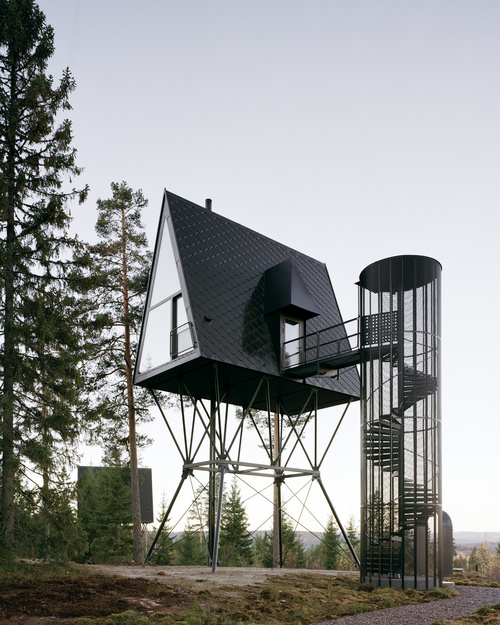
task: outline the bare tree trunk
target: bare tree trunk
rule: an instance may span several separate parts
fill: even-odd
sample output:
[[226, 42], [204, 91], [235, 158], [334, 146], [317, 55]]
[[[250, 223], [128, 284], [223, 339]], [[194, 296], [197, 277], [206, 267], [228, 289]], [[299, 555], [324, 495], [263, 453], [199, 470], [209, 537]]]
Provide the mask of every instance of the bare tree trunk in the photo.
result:
[[[42, 469], [42, 475], [43, 479], [41, 491], [44, 531], [44, 540], [45, 554], [47, 557], [50, 553], [50, 539], [51, 533], [50, 522], [49, 495], [50, 481], [48, 468], [46, 463], [44, 463]], [[45, 369], [42, 363], [41, 379], [42, 411], [42, 420], [45, 422], [48, 416], [47, 412], [45, 381]], [[48, 448], [50, 444], [49, 436], [45, 424], [42, 428], [42, 436], [44, 444], [44, 448]], [[43, 344], [41, 349], [42, 355], [45, 352]]]
[[128, 363], [130, 363], [130, 354], [127, 355], [127, 386], [129, 426], [129, 445], [130, 461], [131, 483], [132, 509], [133, 535], [133, 558], [135, 562], [142, 562], [141, 534], [141, 518], [138, 461], [137, 455], [136, 434], [135, 407], [133, 398], [132, 379], [132, 375], [131, 368]]
[[142, 562], [141, 530], [141, 517], [139, 483], [139, 476], [136, 439], [136, 420], [132, 378], [133, 375], [131, 353], [131, 345], [129, 315], [129, 297], [127, 275], [127, 258], [125, 220], [125, 214], [123, 211], [122, 216], [122, 234], [123, 238], [122, 259], [123, 283], [124, 312], [125, 354], [125, 368], [127, 392], [128, 422], [129, 420], [129, 448], [131, 483], [132, 511], [133, 537], [133, 558], [135, 562]]
[[[4, 371], [2, 407], [2, 536], [7, 547], [14, 547], [14, 498], [15, 476], [17, 464], [14, 453], [14, 393], [16, 356], [15, 351], [15, 326], [14, 303], [15, 280], [14, 261], [15, 227], [15, 129], [18, 120], [16, 111], [11, 104], [8, 119], [10, 127], [6, 133], [7, 141], [7, 192], [6, 205], [0, 208], [6, 215], [6, 246], [3, 271], [4, 277]], [[16, 59], [14, 57], [12, 64], [10, 87], [11, 95], [11, 103], [15, 100], [16, 83], [15, 78]]]
[[12, 242], [8, 243], [10, 238], [12, 241], [14, 228], [7, 224], [7, 246], [6, 263], [4, 269], [6, 275], [5, 284], [4, 341], [4, 357], [5, 355], [2, 407], [2, 537], [8, 547], [14, 547], [14, 488], [16, 464], [14, 453], [14, 379], [15, 345], [13, 335], [14, 318], [13, 305], [13, 271]]

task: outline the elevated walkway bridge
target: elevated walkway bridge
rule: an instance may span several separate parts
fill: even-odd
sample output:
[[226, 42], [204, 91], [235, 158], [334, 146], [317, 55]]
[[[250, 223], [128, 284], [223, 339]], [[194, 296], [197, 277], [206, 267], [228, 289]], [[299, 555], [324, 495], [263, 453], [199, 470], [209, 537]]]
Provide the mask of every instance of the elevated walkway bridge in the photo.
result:
[[301, 379], [321, 375], [334, 376], [340, 369], [360, 364], [363, 359], [368, 360], [386, 356], [395, 349], [394, 345], [371, 345], [361, 347], [360, 340], [361, 335], [359, 318], [355, 318], [342, 323], [323, 329], [283, 343], [281, 356], [282, 368], [284, 374], [291, 377]]

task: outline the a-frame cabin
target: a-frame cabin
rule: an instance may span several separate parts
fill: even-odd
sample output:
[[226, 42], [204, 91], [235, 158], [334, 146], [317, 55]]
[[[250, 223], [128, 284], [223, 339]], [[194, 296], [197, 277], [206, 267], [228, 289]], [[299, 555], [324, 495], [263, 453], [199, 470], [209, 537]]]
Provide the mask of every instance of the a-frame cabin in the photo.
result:
[[[359, 375], [354, 365], [326, 374], [319, 370], [302, 374], [299, 369], [310, 349], [308, 337], [319, 331], [334, 328], [331, 340], [348, 345], [344, 324], [325, 264], [213, 212], [209, 206], [202, 207], [166, 191], [164, 196], [140, 340], [134, 381], [137, 385], [177, 393], [181, 379], [193, 398], [209, 398], [214, 394], [212, 366], [217, 365], [218, 386], [226, 392], [226, 401], [237, 406], [247, 406], [255, 393], [255, 381], [266, 375], [271, 402], [279, 402], [288, 414], [295, 414], [303, 408], [305, 399], [313, 389], [319, 409], [359, 399]], [[270, 397], [253, 398], [253, 408], [263, 408]]]

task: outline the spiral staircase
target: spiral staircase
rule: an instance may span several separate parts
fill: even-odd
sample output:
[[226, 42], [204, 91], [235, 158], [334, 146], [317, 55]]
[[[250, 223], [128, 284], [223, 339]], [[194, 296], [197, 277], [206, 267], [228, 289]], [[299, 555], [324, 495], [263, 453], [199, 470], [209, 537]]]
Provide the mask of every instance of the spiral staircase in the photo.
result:
[[[401, 373], [395, 372], [402, 380], [398, 401], [389, 415], [384, 415], [369, 423], [365, 437], [365, 448], [366, 460], [386, 474], [387, 478], [383, 483], [390, 484], [389, 488], [393, 493], [397, 493], [397, 503], [382, 505], [389, 519], [382, 519], [383, 531], [374, 534], [379, 540], [372, 541], [367, 550], [366, 565], [367, 570], [379, 574], [396, 576], [402, 572], [401, 553], [404, 534], [420, 526], [426, 528], [429, 517], [435, 512], [437, 501], [436, 493], [430, 492], [425, 485], [405, 476], [404, 424], [406, 419], [413, 419], [413, 408], [419, 401], [436, 392], [437, 379], [405, 364]], [[394, 368], [398, 367], [398, 359], [394, 357], [390, 360]]]

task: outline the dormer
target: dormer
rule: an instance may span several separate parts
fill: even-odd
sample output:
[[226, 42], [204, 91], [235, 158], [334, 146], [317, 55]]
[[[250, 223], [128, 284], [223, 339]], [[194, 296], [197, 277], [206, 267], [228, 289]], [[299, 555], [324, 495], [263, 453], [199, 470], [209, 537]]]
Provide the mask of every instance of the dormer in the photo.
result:
[[265, 284], [264, 313], [267, 319], [276, 355], [282, 370], [286, 366], [302, 364], [304, 349], [304, 339], [306, 332], [306, 321], [319, 315], [319, 311], [293, 259], [290, 258], [265, 271]]

